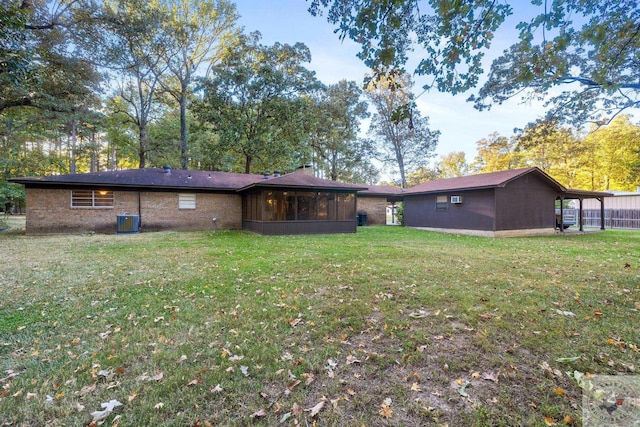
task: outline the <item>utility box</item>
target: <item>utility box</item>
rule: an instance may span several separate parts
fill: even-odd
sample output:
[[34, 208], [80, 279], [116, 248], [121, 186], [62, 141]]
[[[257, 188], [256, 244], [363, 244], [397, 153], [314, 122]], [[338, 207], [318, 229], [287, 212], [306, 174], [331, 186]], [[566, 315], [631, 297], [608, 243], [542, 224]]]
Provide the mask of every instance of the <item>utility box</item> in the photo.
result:
[[368, 224], [368, 217], [367, 213], [357, 213], [357, 226], [367, 226]]
[[117, 234], [138, 233], [139, 231], [139, 215], [117, 215]]

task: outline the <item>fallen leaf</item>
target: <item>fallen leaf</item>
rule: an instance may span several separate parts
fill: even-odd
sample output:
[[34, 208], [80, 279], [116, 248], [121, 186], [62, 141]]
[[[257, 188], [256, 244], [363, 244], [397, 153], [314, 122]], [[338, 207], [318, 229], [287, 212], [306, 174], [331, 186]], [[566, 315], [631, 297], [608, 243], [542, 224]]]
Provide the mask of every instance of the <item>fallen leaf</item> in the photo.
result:
[[82, 387], [81, 390], [76, 393], [77, 395], [81, 397], [85, 395], [93, 392], [96, 388], [96, 383], [92, 383], [92, 384]]
[[306, 385], [307, 385], [311, 384], [314, 380], [314, 376], [313, 373], [304, 373], [301, 375], [305, 378], [306, 382], [305, 380]]
[[570, 311], [564, 311], [557, 309], [556, 310], [557, 314], [565, 316], [575, 316], [575, 313], [574, 313]]
[[100, 404], [102, 408], [105, 408], [101, 411], [95, 411], [90, 414], [93, 418], [93, 422], [96, 423], [103, 420], [107, 418], [115, 408], [123, 405], [118, 401], [114, 399], [108, 402]]
[[563, 418], [563, 422], [566, 424], [571, 424], [573, 421], [571, 417], [572, 416], [567, 415]]
[[347, 364], [361, 363], [361, 361], [357, 359], [353, 356], [352, 355], [348, 355], [347, 358]]
[[466, 392], [466, 388], [471, 384], [469, 381], [465, 381], [458, 390], [459, 394], [464, 397], [468, 397], [468, 395]]
[[292, 416], [291, 412], [286, 412], [288, 413], [283, 414], [279, 422], [280, 424], [284, 423]]
[[561, 396], [565, 394], [566, 392], [567, 391], [560, 387], [558, 387], [554, 389], [554, 391], [557, 395]]
[[291, 390], [301, 383], [301, 381], [297, 379], [291, 382], [287, 385], [287, 390]]
[[545, 423], [547, 426], [551, 426], [555, 425], [556, 421], [554, 418], [549, 417], [545, 417], [544, 419]]
[[308, 409], [305, 409], [306, 412], [310, 412], [310, 417], [314, 417], [321, 411], [324, 406], [325, 402], [326, 401], [322, 400], [320, 402], [313, 407]]
[[391, 404], [392, 402], [390, 398], [386, 398], [380, 406], [379, 414], [384, 418], [390, 418], [393, 416], [393, 412], [391, 408]]
[[246, 366], [241, 366], [240, 369], [242, 373], [244, 376], [248, 376], [249, 375], [248, 373], [248, 369], [250, 369]]
[[193, 380], [192, 380], [186, 384], [187, 387], [194, 386], [202, 382], [202, 380], [201, 378], [197, 378]]
[[298, 404], [294, 402], [292, 406], [292, 408], [291, 412], [294, 417], [303, 413], [303, 409]]
[[483, 373], [482, 375], [482, 379], [498, 383], [498, 375], [497, 375], [493, 373]]
[[164, 407], [164, 403], [160, 402], [155, 405], [154, 404], [154, 409], [160, 409]]
[[181, 363], [187, 360], [187, 356], [186, 355], [182, 355], [178, 361], [180, 363]]
[[217, 384], [214, 388], [211, 389], [211, 392], [216, 393], [222, 392], [223, 390], [223, 388], [219, 385], [221, 384]]
[[574, 356], [576, 357], [572, 357], [558, 358], [557, 357], [556, 362], [561, 362], [559, 363], [566, 362], [574, 362], [580, 360], [581, 356]]
[[137, 397], [137, 393], [134, 392], [134, 393], [128, 396], [128, 401], [130, 402], [136, 398]]
[[34, 398], [38, 396], [37, 395], [36, 393], [28, 392], [26, 395], [26, 399], [29, 400]]
[[476, 371], [471, 374], [471, 378], [473, 379], [477, 379], [480, 378], [480, 373]]
[[263, 409], [261, 409], [257, 411], [250, 415], [250, 419], [251, 418], [263, 417], [267, 415], [266, 411]]

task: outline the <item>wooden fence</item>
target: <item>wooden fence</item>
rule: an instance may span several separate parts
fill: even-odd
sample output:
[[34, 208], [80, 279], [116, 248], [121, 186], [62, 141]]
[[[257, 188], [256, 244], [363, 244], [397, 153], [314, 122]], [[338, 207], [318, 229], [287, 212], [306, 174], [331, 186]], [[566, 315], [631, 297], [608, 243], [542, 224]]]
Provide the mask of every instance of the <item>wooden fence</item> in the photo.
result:
[[[632, 209], [605, 209], [605, 228], [634, 229], [640, 229], [640, 210]], [[600, 219], [601, 211], [598, 209], [585, 209], [583, 212], [583, 225], [587, 227], [600, 227]], [[578, 218], [579, 213], [577, 209], [564, 209], [565, 218], [568, 216], [572, 218]]]

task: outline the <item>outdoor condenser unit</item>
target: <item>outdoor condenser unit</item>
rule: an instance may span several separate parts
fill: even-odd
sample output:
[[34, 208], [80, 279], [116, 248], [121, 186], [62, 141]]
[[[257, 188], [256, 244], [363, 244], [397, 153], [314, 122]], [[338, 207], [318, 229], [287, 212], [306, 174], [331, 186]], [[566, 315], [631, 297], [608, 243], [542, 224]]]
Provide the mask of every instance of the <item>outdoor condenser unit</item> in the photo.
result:
[[451, 196], [451, 203], [454, 204], [461, 204], [463, 200], [462, 201], [462, 196]]
[[132, 233], [139, 233], [139, 215], [117, 215], [117, 234]]

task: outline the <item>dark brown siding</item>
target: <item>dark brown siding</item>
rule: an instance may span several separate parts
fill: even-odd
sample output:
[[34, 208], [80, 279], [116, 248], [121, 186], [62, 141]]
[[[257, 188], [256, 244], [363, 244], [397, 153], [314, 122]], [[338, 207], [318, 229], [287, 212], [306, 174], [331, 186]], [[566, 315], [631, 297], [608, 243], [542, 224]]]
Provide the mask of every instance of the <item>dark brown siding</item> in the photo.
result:
[[305, 234], [356, 233], [357, 222], [354, 220], [330, 221], [260, 221], [253, 221], [243, 220], [243, 229], [254, 232], [266, 235], [282, 235]]
[[535, 229], [546, 228], [555, 228], [555, 207], [556, 191], [552, 188], [536, 174], [528, 174], [508, 184], [504, 188], [496, 188], [496, 231], [501, 230]]
[[[488, 231], [494, 230], [494, 204], [493, 189], [486, 190], [468, 191], [450, 193], [419, 195], [405, 195], [404, 223], [406, 226], [454, 229], [468, 229]], [[437, 195], [447, 195], [448, 206], [446, 211], [436, 210], [436, 199]], [[453, 195], [463, 196], [463, 204], [451, 204], [449, 198]]]

